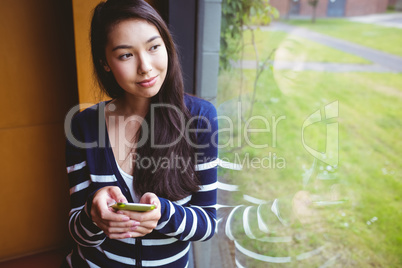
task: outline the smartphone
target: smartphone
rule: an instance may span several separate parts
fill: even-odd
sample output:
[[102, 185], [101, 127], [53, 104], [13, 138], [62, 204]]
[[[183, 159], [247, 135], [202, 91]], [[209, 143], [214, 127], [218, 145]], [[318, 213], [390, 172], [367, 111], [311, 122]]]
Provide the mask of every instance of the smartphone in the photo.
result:
[[133, 203], [117, 203], [111, 206], [111, 207], [117, 210], [126, 210], [142, 212], [149, 211], [155, 209], [155, 205], [151, 204]]

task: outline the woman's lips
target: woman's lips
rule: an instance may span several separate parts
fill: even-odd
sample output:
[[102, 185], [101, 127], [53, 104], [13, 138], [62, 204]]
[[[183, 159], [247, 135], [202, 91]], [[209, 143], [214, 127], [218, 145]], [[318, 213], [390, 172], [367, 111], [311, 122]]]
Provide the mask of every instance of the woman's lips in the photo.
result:
[[158, 76], [155, 76], [155, 77], [137, 82], [137, 84], [143, 87], [152, 87], [157, 81]]

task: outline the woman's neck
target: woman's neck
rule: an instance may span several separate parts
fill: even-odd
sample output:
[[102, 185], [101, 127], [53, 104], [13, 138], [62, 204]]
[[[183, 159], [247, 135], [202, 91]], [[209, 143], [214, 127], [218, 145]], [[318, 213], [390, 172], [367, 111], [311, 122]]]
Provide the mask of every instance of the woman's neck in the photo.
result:
[[148, 112], [150, 104], [150, 99], [144, 98], [135, 98], [131, 96], [126, 96], [115, 99], [107, 104], [105, 114], [108, 133], [110, 142], [114, 156], [119, 166], [128, 174], [133, 174], [133, 154], [135, 151], [135, 143], [138, 137], [136, 136], [143, 120]]
[[115, 108], [114, 114], [120, 115], [121, 116], [128, 117], [133, 115], [142, 117], [143, 118], [146, 116], [149, 110], [150, 103], [150, 99], [146, 98], [139, 98], [131, 96], [127, 93], [125, 96], [116, 99], [111, 102], [110, 105], [115, 105], [114, 110]]

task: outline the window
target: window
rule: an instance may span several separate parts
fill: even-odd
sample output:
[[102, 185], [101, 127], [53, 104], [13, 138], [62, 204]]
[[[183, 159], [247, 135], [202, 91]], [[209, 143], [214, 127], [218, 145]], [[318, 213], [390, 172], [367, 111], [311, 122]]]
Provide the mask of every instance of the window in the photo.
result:
[[[246, 267], [286, 266], [291, 267], [364, 266], [368, 264], [382, 266], [398, 266], [400, 252], [397, 236], [401, 234], [395, 223], [402, 220], [400, 212], [400, 169], [398, 153], [401, 149], [397, 133], [401, 122], [400, 102], [402, 52], [392, 38], [401, 41], [401, 29], [386, 27], [379, 22], [364, 23], [342, 18], [338, 19], [322, 18], [312, 23], [310, 18], [276, 21], [268, 25], [264, 23], [265, 15], [276, 14], [272, 7], [256, 4], [245, 7], [246, 1], [231, 1], [222, 2], [223, 17], [222, 21], [223, 37], [216, 103], [220, 124], [218, 232], [212, 243], [210, 257], [213, 266]], [[236, 17], [243, 19], [244, 25], [236, 24]], [[399, 65], [394, 64], [397, 56]]]

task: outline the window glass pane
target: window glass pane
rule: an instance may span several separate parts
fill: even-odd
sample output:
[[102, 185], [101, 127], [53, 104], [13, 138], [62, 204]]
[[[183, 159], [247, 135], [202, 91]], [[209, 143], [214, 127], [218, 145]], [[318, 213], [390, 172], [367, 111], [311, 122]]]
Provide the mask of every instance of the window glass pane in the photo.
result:
[[[354, 15], [357, 8], [333, 1], [318, 1], [316, 13], [318, 19], [312, 18], [314, 9], [305, 1], [270, 1], [274, 8], [266, 1], [223, 0], [222, 8], [221, 56], [217, 102], [220, 132], [219, 165], [218, 238], [223, 261], [241, 267], [308, 267], [380, 266], [393, 267], [401, 265], [401, 231], [398, 223], [402, 221], [401, 204], [401, 166], [399, 157], [402, 147], [400, 140], [402, 84], [402, 17], [394, 12], [377, 16], [331, 18], [330, 16]], [[280, 10], [281, 20], [272, 21]], [[379, 6], [373, 1], [372, 13]]]

